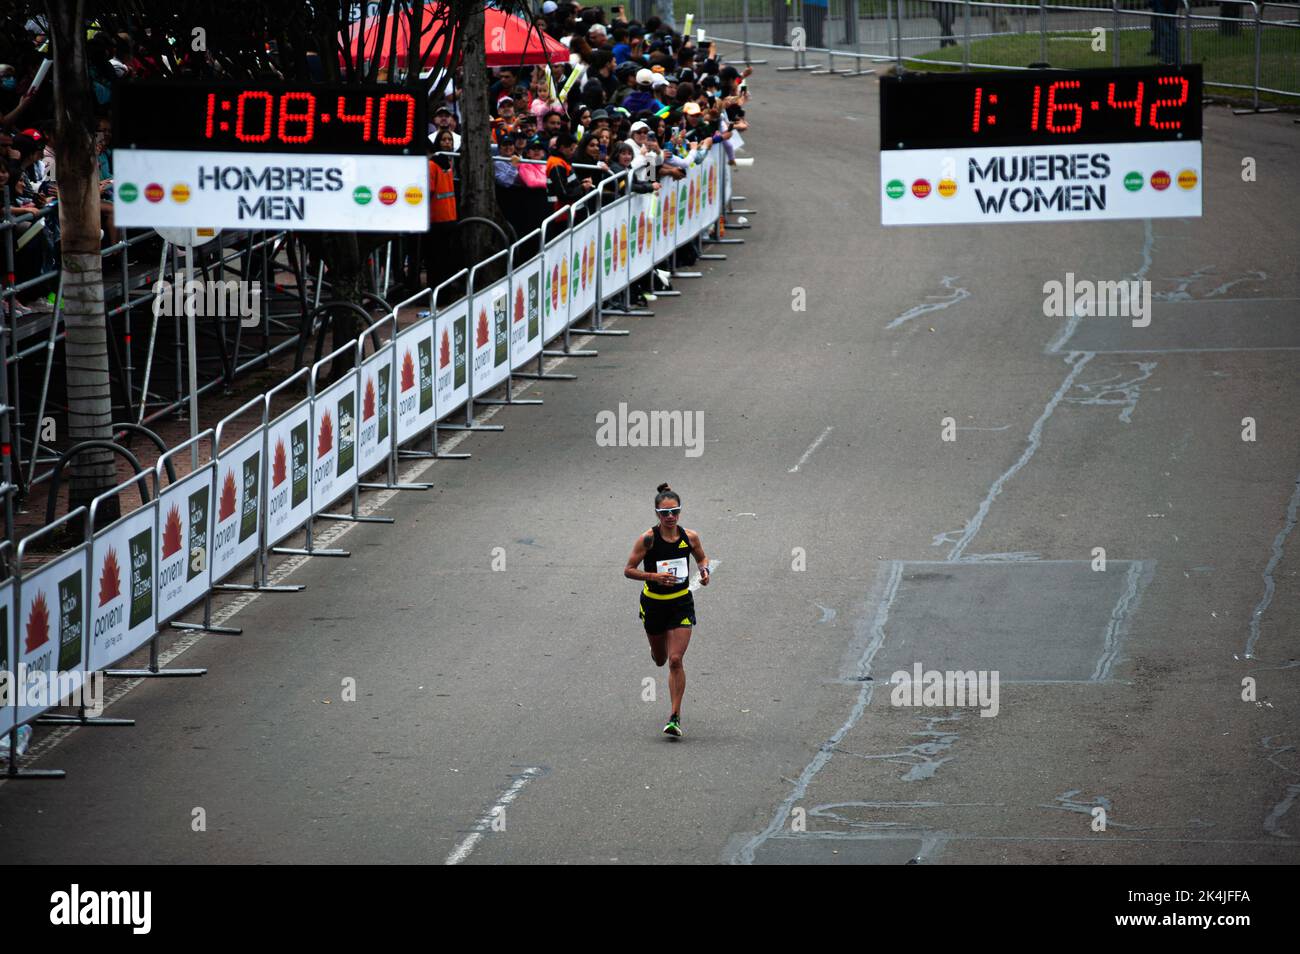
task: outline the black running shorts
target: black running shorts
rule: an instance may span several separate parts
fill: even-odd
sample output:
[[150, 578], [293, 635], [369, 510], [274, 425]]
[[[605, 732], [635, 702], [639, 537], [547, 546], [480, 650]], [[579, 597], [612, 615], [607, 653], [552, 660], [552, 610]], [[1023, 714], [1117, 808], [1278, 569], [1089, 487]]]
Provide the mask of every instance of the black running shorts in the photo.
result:
[[649, 634], [660, 634], [671, 628], [693, 626], [697, 625], [693, 596], [689, 594], [669, 600], [659, 600], [649, 597], [642, 593], [640, 600], [640, 619], [644, 621], [645, 631]]

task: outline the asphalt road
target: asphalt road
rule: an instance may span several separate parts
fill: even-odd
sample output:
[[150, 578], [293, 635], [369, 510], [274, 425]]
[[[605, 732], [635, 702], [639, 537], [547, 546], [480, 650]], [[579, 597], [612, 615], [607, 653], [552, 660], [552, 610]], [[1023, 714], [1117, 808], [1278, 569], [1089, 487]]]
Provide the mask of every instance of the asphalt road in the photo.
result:
[[[1295, 863], [1300, 857], [1299, 533], [1300, 417], [1295, 161], [1300, 130], [1289, 117], [1206, 111], [1204, 219], [883, 230], [878, 224], [877, 80], [779, 74], [765, 67], [753, 78], [752, 167], [736, 174], [754, 227], [649, 318], [618, 320], [632, 336], [596, 340], [599, 356], [562, 362], [580, 380], [528, 386], [546, 405], [493, 412], [505, 431], [468, 436], [469, 461], [437, 461], [424, 474], [436, 489], [398, 494], [381, 507], [397, 524], [349, 528], [340, 539], [351, 559], [299, 561], [287, 576], [303, 594], [224, 598], [219, 608], [245, 635], [186, 638], [173, 665], [209, 667], [206, 678], [136, 684], [107, 710], [139, 725], [45, 734], [38, 766], [67, 769], [64, 782], [0, 784], [0, 845], [10, 862], [762, 862]], [[622, 564], [663, 480], [672, 482], [718, 573], [696, 596], [700, 621], [688, 653], [683, 742], [665, 740], [666, 672], [653, 666]], [[1067, 273], [1104, 279], [1147, 278], [1157, 299], [1147, 337], [1044, 317], [1042, 285]], [[597, 446], [596, 414], [619, 407], [703, 412], [703, 450]], [[999, 671], [998, 709], [892, 706], [891, 672], [922, 668]], [[1242, 157], [1257, 159], [1257, 181], [1241, 181]], [[1243, 417], [1255, 418], [1256, 441], [1242, 441]], [[342, 700], [344, 679], [356, 679], [357, 701]]]

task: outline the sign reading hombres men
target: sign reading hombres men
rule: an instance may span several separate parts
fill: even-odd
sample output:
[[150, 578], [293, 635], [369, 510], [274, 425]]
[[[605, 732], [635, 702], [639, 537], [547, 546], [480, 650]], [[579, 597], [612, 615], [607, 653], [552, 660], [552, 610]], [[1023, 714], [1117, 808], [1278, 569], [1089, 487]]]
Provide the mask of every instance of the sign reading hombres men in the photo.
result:
[[1201, 216], [1203, 186], [1200, 66], [1095, 70], [890, 77], [881, 81], [881, 191], [882, 225], [1080, 220]]
[[298, 84], [148, 81], [122, 82], [115, 97], [115, 217], [120, 226], [147, 227], [202, 225], [226, 228], [286, 227], [301, 230], [426, 231], [428, 218], [425, 98], [396, 87]]

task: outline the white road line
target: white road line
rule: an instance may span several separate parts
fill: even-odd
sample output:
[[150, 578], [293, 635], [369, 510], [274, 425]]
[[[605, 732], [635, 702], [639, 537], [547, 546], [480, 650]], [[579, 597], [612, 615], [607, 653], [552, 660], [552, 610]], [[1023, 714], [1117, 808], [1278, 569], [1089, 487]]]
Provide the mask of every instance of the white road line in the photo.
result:
[[833, 429], [833, 426], [828, 426], [818, 438], [812, 443], [799, 460], [793, 467], [789, 469], [788, 473], [795, 473], [808, 460], [811, 455], [830, 433]]
[[1072, 368], [1031, 429], [1028, 438], [1028, 445], [1018, 460], [994, 482], [976, 513], [967, 523], [961, 535], [947, 557], [950, 562], [959, 560], [966, 548], [978, 532], [994, 501], [1001, 493], [1005, 485], [1032, 457], [1041, 444], [1042, 430], [1050, 416], [1072, 388], [1078, 375], [1094, 355], [1086, 351], [1074, 363]]
[[[1152, 256], [1154, 244], [1154, 235], [1151, 219], [1144, 219], [1144, 239], [1142, 251], [1143, 263], [1133, 276], [1135, 280], [1141, 281], [1145, 279], [1152, 264]], [[1072, 306], [1067, 322], [1057, 339], [1047, 347], [1046, 352], [1052, 354], [1060, 353], [1075, 333], [1082, 316], [1073, 313]]]
[[[837, 745], [859, 720], [872, 698], [873, 683], [862, 681], [856, 702], [847, 719], [828, 741], [820, 745], [817, 754], [803, 770], [788, 796], [777, 808], [767, 827], [743, 845], [732, 859], [732, 864], [754, 864], [756, 851], [770, 838], [778, 836], [784, 831], [794, 805], [804, 797], [813, 779], [831, 758]], [[897, 594], [903, 571], [903, 561], [891, 561], [870, 633], [870, 638], [857, 664], [857, 674], [859, 678], [867, 676], [875, 655], [883, 644], [885, 627], [891, 606]]]
[[528, 782], [542, 773], [541, 767], [527, 767], [493, 805], [475, 824], [471, 832], [454, 851], [448, 855], [445, 864], [450, 865], [460, 864], [470, 855], [483, 836], [492, 826], [494, 819], [510, 804], [516, 799], [523, 788]]
[[[49, 752], [80, 727], [74, 725], [56, 728], [32, 745], [24, 757], [24, 764], [29, 765]], [[222, 625], [265, 594], [255, 592], [240, 595], [212, 613], [212, 625]], [[314, 546], [325, 550], [360, 524], [341, 521], [330, 523], [314, 533]], [[159, 652], [159, 667], [163, 668], [208, 635], [200, 631], [179, 637], [168, 649]], [[311, 560], [310, 556], [301, 555], [291, 557], [276, 565], [268, 574], [268, 583], [272, 585], [282, 582]], [[360, 515], [369, 516], [385, 505], [401, 491], [385, 490], [365, 499], [358, 509]], [[436, 461], [431, 458], [413, 462], [398, 478], [398, 483], [416, 483]], [[103, 710], [119, 701], [149, 677], [126, 679], [120, 686], [105, 695]], [[460, 431], [439, 444], [439, 451], [449, 452], [468, 439], [473, 431]], [[488, 421], [508, 405], [491, 405], [475, 416], [478, 422]], [[585, 335], [571, 340], [571, 350], [581, 350], [595, 336]], [[535, 381], [527, 380], [515, 386], [511, 394], [518, 396], [535, 385]], [[544, 362], [543, 370], [548, 372], [567, 360], [563, 355]], [[617, 318], [605, 322], [611, 327], [617, 322]], [[0, 775], [0, 788], [7, 783]]]
[[1254, 658], [1254, 649], [1260, 637], [1260, 621], [1271, 603], [1275, 589], [1273, 572], [1282, 559], [1285, 542], [1296, 526], [1300, 509], [1300, 476], [1298, 476], [1294, 490], [1290, 498], [1286, 513], [1286, 519], [1282, 528], [1275, 537], [1272, 546], [1272, 554], [1263, 572], [1265, 587], [1264, 594], [1252, 614], [1250, 622], [1250, 634], [1247, 641], [1244, 655], [1246, 659]]
[[941, 299], [941, 300], [914, 306], [893, 320], [885, 326], [887, 330], [893, 329], [920, 315], [947, 308], [969, 297], [971, 292], [962, 287], [953, 288], [952, 283], [960, 276], [943, 276], [940, 281], [944, 288], [949, 290], [950, 294], [945, 298], [941, 296], [926, 296], [932, 299]]

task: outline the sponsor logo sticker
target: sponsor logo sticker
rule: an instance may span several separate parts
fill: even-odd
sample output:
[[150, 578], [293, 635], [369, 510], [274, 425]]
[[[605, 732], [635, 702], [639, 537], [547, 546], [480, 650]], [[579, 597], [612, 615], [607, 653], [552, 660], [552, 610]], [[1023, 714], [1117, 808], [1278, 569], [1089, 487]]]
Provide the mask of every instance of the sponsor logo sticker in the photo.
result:
[[1176, 180], [1179, 187], [1184, 190], [1189, 191], [1195, 188], [1198, 181], [1198, 177], [1195, 171], [1190, 169], [1185, 169], [1179, 172]]
[[1152, 188], [1158, 191], [1163, 191], [1167, 189], [1171, 183], [1171, 178], [1169, 173], [1163, 170], [1158, 170], [1151, 175], [1150, 180], [1150, 184]]
[[359, 186], [354, 189], [352, 196], [355, 203], [362, 205], [366, 205], [371, 201], [372, 197], [371, 190], [365, 186]]
[[418, 205], [421, 201], [423, 197], [423, 190], [418, 186], [411, 185], [405, 190], [404, 197], [406, 202], [411, 205]]
[[156, 203], [162, 201], [164, 194], [164, 190], [160, 183], [151, 183], [145, 187], [145, 196], [148, 201], [152, 203]]
[[190, 197], [190, 189], [188, 184], [182, 182], [174, 184], [171, 190], [171, 196], [174, 202], [181, 204], [186, 203]]
[[121, 201], [128, 202], [133, 202], [139, 197], [139, 189], [134, 183], [128, 182], [122, 184], [117, 192], [117, 196]]
[[948, 198], [954, 195], [957, 190], [957, 183], [952, 179], [942, 179], [938, 184], [937, 188], [941, 197]]
[[1123, 182], [1125, 189], [1131, 192], [1136, 192], [1141, 190], [1144, 184], [1144, 178], [1140, 172], [1135, 171], [1131, 171], [1124, 176]]
[[887, 196], [892, 199], [899, 199], [904, 195], [906, 188], [904, 182], [898, 179], [894, 179], [887, 183], [885, 189]]
[[378, 198], [381, 203], [387, 206], [393, 205], [397, 199], [397, 190], [391, 186], [384, 186], [379, 189]]
[[929, 181], [925, 179], [916, 179], [912, 185], [912, 192], [915, 197], [923, 199], [929, 195], [932, 187]]

